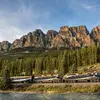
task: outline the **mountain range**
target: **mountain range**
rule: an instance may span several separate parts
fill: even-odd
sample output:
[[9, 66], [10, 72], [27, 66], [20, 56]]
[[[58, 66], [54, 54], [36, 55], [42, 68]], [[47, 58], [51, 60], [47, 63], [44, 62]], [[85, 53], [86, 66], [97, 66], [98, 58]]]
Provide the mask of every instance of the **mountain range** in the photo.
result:
[[23, 36], [19, 39], [14, 40], [13, 43], [10, 43], [7, 41], [0, 42], [0, 52], [7, 52], [7, 51], [16, 49], [21, 48], [29, 48], [27, 47], [38, 48], [36, 49], [41, 48], [49, 49], [54, 48], [78, 48], [88, 46], [95, 44], [99, 44], [100, 42], [100, 26], [98, 26], [94, 27], [90, 33], [89, 32], [86, 26], [82, 25], [80, 26], [75, 26], [71, 27], [65, 26], [60, 27], [60, 28], [59, 32], [58, 32], [54, 30], [48, 30], [46, 34], [40, 29], [36, 29], [35, 31], [31, 32], [30, 32], [26, 35]]

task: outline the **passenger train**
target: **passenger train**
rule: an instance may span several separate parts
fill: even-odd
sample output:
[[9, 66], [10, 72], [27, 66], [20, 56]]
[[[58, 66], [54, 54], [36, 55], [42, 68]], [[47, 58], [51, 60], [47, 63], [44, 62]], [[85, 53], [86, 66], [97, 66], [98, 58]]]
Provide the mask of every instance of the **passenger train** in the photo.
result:
[[100, 73], [93, 73], [89, 74], [85, 74], [71, 75], [66, 75], [62, 77], [62, 76], [59, 75], [55, 76], [57, 75], [53, 76], [44, 76], [34, 77], [34, 79], [31, 78], [33, 77], [21, 78], [11, 78], [12, 83], [30, 82], [39, 83], [79, 83], [84, 82], [82, 83], [87, 82], [100, 82]]
[[63, 78], [63, 82], [72, 83], [85, 82], [100, 82], [100, 74], [98, 73], [93, 73], [95, 74], [90, 74], [76, 75], [70, 75], [66, 77]]

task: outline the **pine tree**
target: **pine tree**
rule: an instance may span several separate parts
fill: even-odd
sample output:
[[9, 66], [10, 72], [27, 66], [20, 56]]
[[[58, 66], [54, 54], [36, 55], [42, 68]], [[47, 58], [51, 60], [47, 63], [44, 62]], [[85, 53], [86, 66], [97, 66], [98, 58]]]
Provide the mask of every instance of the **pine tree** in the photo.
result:
[[11, 88], [12, 84], [11, 86], [10, 73], [7, 67], [4, 68], [6, 69], [2, 72], [0, 82], [0, 89], [5, 90]]

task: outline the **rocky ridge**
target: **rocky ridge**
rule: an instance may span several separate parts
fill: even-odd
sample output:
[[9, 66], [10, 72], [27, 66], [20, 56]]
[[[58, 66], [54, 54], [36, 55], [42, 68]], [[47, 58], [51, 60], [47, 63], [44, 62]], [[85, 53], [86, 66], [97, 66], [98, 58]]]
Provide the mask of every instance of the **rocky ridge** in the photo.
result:
[[91, 33], [90, 34], [88, 30], [85, 25], [84, 27], [83, 25], [81, 26], [76, 26], [72, 27], [64, 26], [60, 27], [60, 28], [59, 32], [58, 32], [54, 30], [48, 30], [46, 34], [43, 33], [42, 30], [38, 29], [34, 30], [36, 31], [30, 32], [26, 35], [22, 36], [20, 39], [16, 39], [12, 44], [7, 41], [0, 42], [0, 51], [2, 52], [6, 52], [13, 49], [20, 48], [28, 47], [39, 48], [48, 48], [46, 49], [53, 48], [78, 48], [86, 46], [89, 46], [95, 43], [98, 44], [100, 44], [100, 26], [97, 26], [92, 29]]

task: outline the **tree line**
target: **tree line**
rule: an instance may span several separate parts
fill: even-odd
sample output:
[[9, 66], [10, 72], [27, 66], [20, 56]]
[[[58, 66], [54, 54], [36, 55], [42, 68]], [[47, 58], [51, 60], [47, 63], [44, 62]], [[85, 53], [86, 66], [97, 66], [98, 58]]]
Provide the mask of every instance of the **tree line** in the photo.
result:
[[[46, 52], [39, 56], [38, 54], [38, 56], [34, 56], [34, 53], [33, 56], [29, 57], [29, 56], [21, 58], [9, 59], [0, 58], [0, 72], [2, 72], [2, 71], [5, 67], [6, 65], [10, 70], [10, 76], [27, 75], [32, 75], [34, 73], [36, 75], [44, 74], [48, 74], [61, 73], [63, 75], [67, 73], [76, 73], [78, 68], [81, 67], [94, 64], [98, 62], [100, 62], [100, 46], [96, 47], [98, 46], [92, 45], [94, 46], [85, 47], [80, 49], [62, 50], [58, 53], [53, 53], [53, 50], [52, 53]], [[57, 50], [56, 52], [58, 52]]]

